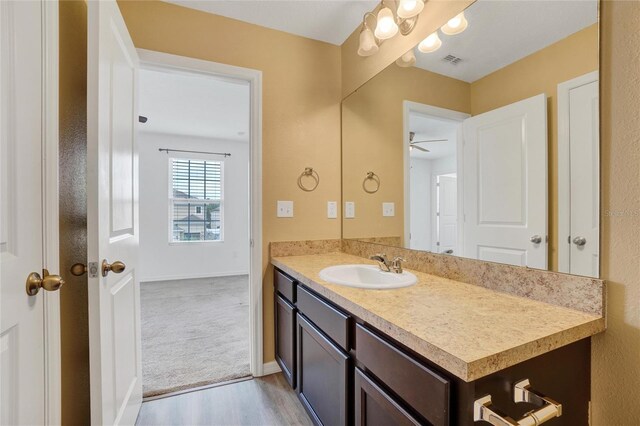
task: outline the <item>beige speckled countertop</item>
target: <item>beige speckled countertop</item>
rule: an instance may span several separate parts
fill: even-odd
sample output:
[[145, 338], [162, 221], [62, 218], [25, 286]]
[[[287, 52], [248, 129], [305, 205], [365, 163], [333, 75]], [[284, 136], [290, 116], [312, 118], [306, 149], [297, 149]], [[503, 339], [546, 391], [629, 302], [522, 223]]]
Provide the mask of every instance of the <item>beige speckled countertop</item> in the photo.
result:
[[370, 290], [333, 285], [321, 279], [319, 273], [324, 267], [341, 264], [375, 263], [363, 258], [342, 253], [332, 253], [271, 258], [272, 264], [341, 307], [463, 380], [472, 381], [552, 350], [604, 331], [605, 318], [491, 290], [485, 288], [411, 270], [418, 278], [418, 284], [411, 287], [391, 290]]

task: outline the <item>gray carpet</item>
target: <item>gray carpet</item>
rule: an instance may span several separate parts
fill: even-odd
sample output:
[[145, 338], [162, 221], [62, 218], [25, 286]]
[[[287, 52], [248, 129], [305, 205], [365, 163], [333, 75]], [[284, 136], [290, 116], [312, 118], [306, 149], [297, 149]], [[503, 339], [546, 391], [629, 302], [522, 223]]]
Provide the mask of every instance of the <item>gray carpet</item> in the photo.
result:
[[145, 397], [152, 396], [229, 380], [250, 375], [249, 362], [250, 356], [249, 290], [248, 275], [239, 276], [141, 283], [141, 312], [143, 391]]

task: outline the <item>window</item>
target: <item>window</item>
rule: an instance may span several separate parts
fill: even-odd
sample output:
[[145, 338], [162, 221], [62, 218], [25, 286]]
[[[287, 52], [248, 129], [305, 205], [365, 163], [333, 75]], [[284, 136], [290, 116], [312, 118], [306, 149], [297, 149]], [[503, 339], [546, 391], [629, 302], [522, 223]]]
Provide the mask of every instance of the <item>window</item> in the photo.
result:
[[223, 162], [192, 159], [170, 159], [171, 182], [170, 197], [170, 242], [223, 241]]

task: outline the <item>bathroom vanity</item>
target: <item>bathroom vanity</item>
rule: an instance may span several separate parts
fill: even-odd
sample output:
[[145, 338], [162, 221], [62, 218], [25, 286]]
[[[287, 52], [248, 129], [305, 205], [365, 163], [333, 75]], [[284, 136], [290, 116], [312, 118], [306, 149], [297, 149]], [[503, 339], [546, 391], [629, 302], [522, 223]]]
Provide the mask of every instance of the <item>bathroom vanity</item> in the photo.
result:
[[[338, 264], [370, 263], [367, 259], [342, 252], [273, 258], [275, 299], [276, 360], [315, 424], [329, 425], [420, 424], [445, 425], [473, 425], [483, 406], [517, 421], [533, 411], [547, 416], [549, 425], [588, 425], [590, 390], [590, 336], [604, 330], [604, 317], [573, 310], [415, 271], [419, 281], [414, 287], [390, 290], [367, 290], [330, 284], [319, 278], [319, 271], [325, 267]], [[543, 392], [549, 399], [540, 401], [535, 392]], [[536, 424], [530, 415], [523, 424]]]

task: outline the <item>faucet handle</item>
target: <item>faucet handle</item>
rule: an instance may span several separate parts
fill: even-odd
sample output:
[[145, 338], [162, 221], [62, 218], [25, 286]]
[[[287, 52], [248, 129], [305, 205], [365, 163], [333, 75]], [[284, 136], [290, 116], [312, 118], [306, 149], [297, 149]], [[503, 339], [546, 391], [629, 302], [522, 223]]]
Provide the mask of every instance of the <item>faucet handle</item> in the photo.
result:
[[395, 257], [392, 262], [392, 267], [395, 273], [403, 273], [402, 262], [406, 262], [406, 259], [403, 258], [398, 256], [399, 257]]

